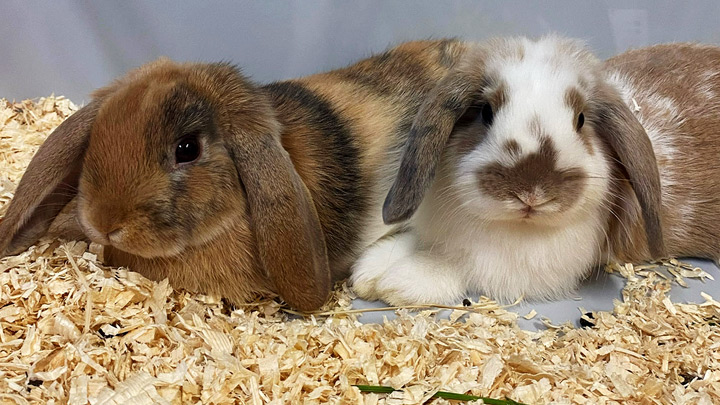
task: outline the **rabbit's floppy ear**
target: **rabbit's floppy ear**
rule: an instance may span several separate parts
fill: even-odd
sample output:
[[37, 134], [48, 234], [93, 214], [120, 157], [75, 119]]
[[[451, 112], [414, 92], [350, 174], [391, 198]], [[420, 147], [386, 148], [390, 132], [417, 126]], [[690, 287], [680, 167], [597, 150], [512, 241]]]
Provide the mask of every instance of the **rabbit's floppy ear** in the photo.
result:
[[43, 236], [56, 216], [77, 193], [78, 180], [81, 172], [83, 159], [88, 143], [92, 124], [99, 109], [100, 101], [96, 100], [77, 111], [59, 125], [40, 147], [29, 164], [18, 186], [5, 216], [0, 224], [0, 257], [19, 253], [26, 249]]
[[305, 311], [318, 309], [327, 301], [331, 288], [331, 276], [324, 233], [313, 201], [309, 191], [281, 143], [281, 125], [267, 93], [263, 90], [256, 88], [232, 65], [221, 63], [205, 67], [205, 81], [221, 95], [216, 100], [225, 145], [233, 161], [246, 194], [252, 228], [257, 242], [259, 262], [283, 299], [294, 308]]
[[251, 219], [256, 237], [260, 262], [281, 296], [290, 305], [298, 309], [307, 311], [317, 309], [325, 303], [331, 288], [331, 278], [324, 235], [318, 215], [309, 192], [279, 140], [279, 132], [270, 127], [266, 128], [269, 132], [259, 136], [234, 128], [228, 140], [228, 146], [243, 184], [246, 190]]
[[596, 94], [589, 100], [589, 117], [593, 122], [593, 126], [599, 137], [606, 141], [614, 151], [619, 162], [624, 168], [641, 208], [650, 253], [655, 259], [665, 255], [665, 250], [661, 219], [661, 184], [658, 166], [651, 142], [641, 123], [635, 117], [616, 90], [607, 85], [600, 85]]
[[472, 66], [456, 69], [450, 73], [429, 93], [428, 98], [420, 108], [413, 122], [403, 155], [397, 176], [385, 200], [383, 208], [383, 219], [386, 224], [393, 224], [409, 219], [418, 208], [435, 175], [436, 167], [456, 123], [473, 101], [473, 97], [479, 93], [484, 83], [484, 67], [481, 58], [477, 58]]

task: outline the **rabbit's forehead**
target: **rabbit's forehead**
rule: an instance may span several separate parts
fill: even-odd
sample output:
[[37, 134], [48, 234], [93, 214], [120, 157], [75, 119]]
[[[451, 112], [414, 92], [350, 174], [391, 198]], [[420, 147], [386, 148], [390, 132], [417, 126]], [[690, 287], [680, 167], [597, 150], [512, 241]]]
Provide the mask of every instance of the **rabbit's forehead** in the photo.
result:
[[521, 41], [515, 45], [521, 49], [513, 53], [503, 53], [498, 57], [490, 57], [488, 61], [487, 70], [491, 82], [502, 83], [511, 99], [515, 104], [521, 103], [531, 104], [540, 109], [552, 109], [558, 104], [565, 103], [567, 90], [573, 88], [580, 94], [586, 93], [592, 86], [596, 62], [585, 50], [580, 44], [550, 37], [534, 42], [527, 40]]
[[495, 69], [497, 80], [503, 84], [509, 96], [509, 100], [515, 104], [523, 104], [532, 105], [536, 108], [549, 110], [555, 108], [557, 104], [565, 104], [566, 93], [570, 88], [584, 94], [587, 80], [583, 71], [564, 64], [556, 64], [549, 60], [541, 58], [534, 59], [526, 57], [521, 61]]
[[[151, 82], [149, 83], [138, 83], [119, 89], [105, 100], [94, 123], [87, 152], [84, 170], [87, 174], [86, 178], [97, 186], [103, 184], [112, 184], [115, 188], [144, 195], [161, 192], [163, 187], [157, 187], [167, 183], [166, 173], [178, 132], [171, 123], [174, 120], [166, 116], [174, 112], [168, 111], [169, 106], [175, 104], [180, 108], [185, 102], [178, 99], [173, 103], [168, 103], [176, 92], [177, 84], [165, 82]], [[148, 188], [146, 184], [156, 185]]]
[[539, 149], [539, 144], [536, 139], [527, 128], [530, 122], [536, 122], [532, 126], [539, 125], [545, 131], [569, 136], [573, 134], [574, 118], [582, 109], [586, 98], [584, 92], [577, 84], [577, 80], [571, 73], [547, 71], [543, 72], [531, 69], [518, 69], [514, 71], [509, 71], [503, 80], [507, 97], [504, 110], [499, 112], [497, 127], [505, 136], [529, 138], [535, 140], [533, 150]]
[[103, 135], [107, 133], [115, 134], [114, 139], [121, 135], [123, 140], [129, 140], [135, 139], [145, 142], [144, 129], [154, 124], [172, 90], [174, 84], [162, 82], [143, 82], [129, 85], [117, 90], [106, 99], [98, 113], [94, 127], [97, 137], [103, 140], [111, 137]]
[[541, 149], [542, 139], [550, 137], [556, 148], [561, 148], [576, 136], [574, 131], [575, 115], [573, 108], [567, 104], [565, 95], [567, 91], [558, 91], [551, 87], [552, 94], [549, 98], [548, 93], [539, 88], [534, 91], [529, 91], [525, 89], [514, 89], [508, 86], [506, 103], [497, 113], [489, 132], [491, 144], [502, 151], [508, 143], [515, 145], [512, 149], [516, 149], [522, 153], [508, 153], [502, 152], [497, 155], [504, 165], [510, 166], [514, 164], [517, 159], [525, 155], [536, 153]]
[[123, 156], [117, 153], [123, 151], [125, 156], [137, 156], [146, 155], [149, 159], [165, 151], [167, 146], [177, 141], [187, 130], [208, 124], [212, 117], [212, 112], [209, 104], [182, 82], [172, 81], [155, 81], [147, 83], [139, 83], [119, 90], [105, 101], [94, 124], [92, 141], [94, 152], [113, 154], [120, 160]]
[[[523, 57], [490, 64], [488, 71], [497, 88], [501, 88], [505, 95], [503, 106], [497, 111], [486, 147], [495, 150], [487, 156], [488, 164], [495, 160], [506, 166], [511, 166], [524, 155], [536, 153], [541, 149], [541, 141], [544, 136], [550, 137], [555, 148], [559, 150], [558, 164], [562, 167], [581, 167], [582, 159], [586, 157], [583, 149], [585, 144], [575, 131], [577, 115], [583, 110], [587, 97], [588, 73], [580, 63], [574, 63], [557, 55], [558, 50], [548, 46], [532, 44], [523, 52]], [[522, 153], [506, 153], [508, 144]]]
[[118, 90], [107, 98], [100, 109], [93, 125], [90, 143], [87, 153], [93, 158], [88, 160], [88, 165], [98, 170], [101, 162], [105, 166], [112, 167], [116, 165], [122, 167], [129, 156], [137, 157], [144, 156], [148, 146], [145, 135], [148, 123], [156, 112], [158, 108], [149, 108], [145, 102], [146, 88], [136, 85], [123, 88]]

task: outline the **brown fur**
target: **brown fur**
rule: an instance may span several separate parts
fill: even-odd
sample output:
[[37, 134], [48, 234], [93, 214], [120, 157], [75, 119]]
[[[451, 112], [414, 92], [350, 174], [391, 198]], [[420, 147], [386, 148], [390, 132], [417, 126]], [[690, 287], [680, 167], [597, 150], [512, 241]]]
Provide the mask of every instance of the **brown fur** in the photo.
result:
[[[56, 212], [43, 212], [41, 202], [56, 195], [69, 200], [79, 179], [78, 218], [91, 239], [106, 244], [109, 264], [125, 265], [153, 279], [169, 278], [174, 287], [220, 295], [235, 303], [243, 303], [256, 294], [279, 293], [290, 305], [303, 310], [313, 310], [323, 304], [330, 289], [331, 273], [341, 274], [363, 246], [373, 242], [362, 240], [364, 228], [375, 214], [368, 211], [387, 189], [388, 176], [397, 166], [400, 146], [421, 101], [463, 53], [464, 46], [455, 40], [411, 42], [347, 68], [306, 78], [258, 87], [247, 81], [229, 65], [179, 64], [163, 59], [140, 68], [95, 93], [95, 101], [72, 116], [53, 133], [31, 163], [0, 227], [0, 251], [5, 255], [24, 249], [44, 233]], [[174, 144], [189, 133], [198, 134], [203, 153], [197, 161], [181, 167], [174, 164]], [[72, 189], [53, 192], [64, 180]]]
[[[454, 148], [461, 154], [465, 154], [474, 150], [484, 137], [479, 135], [484, 131], [470, 131], [464, 130], [473, 126], [481, 119], [484, 108], [489, 105], [495, 115], [503, 109], [508, 97], [506, 84], [489, 74], [485, 81], [487, 88], [475, 95], [471, 97], [470, 105], [455, 123], [453, 132], [451, 136]], [[509, 143], [506, 147], [515, 149], [519, 154], [520, 150], [518, 143]]]
[[486, 83], [483, 62], [485, 55], [484, 49], [473, 49], [472, 54], [462, 60], [454, 73], [442, 80], [436, 88], [431, 91], [427, 101], [422, 105], [414, 121], [404, 152], [398, 174], [388, 194], [383, 207], [383, 219], [387, 224], [397, 223], [408, 219], [417, 209], [434, 178], [436, 168], [448, 140], [456, 123], [472, 103]]
[[497, 87], [491, 90], [485, 97], [492, 107], [493, 111], [497, 112], [503, 107], [506, 102], [508, 97], [505, 83], [500, 83]]
[[[720, 254], [720, 168], [717, 162], [720, 153], [720, 53], [720, 47], [694, 44], [665, 44], [628, 52], [607, 60], [606, 69], [610, 72], [618, 72], [634, 90], [631, 95], [641, 108], [635, 114], [646, 127], [652, 126], [673, 147], [671, 153], [656, 147], [657, 164], [663, 174], [673, 182], [662, 186], [662, 223], [668, 255], [676, 256], [696, 256], [719, 260]], [[627, 202], [627, 185], [619, 184], [617, 192], [619, 196], [616, 212], [620, 218], [613, 226], [613, 250], [618, 258], [625, 260], [642, 260], [651, 257], [644, 249], [640, 248], [642, 237], [637, 224], [640, 211], [634, 201]], [[677, 111], [670, 111], [656, 101], [660, 97], [673, 104]]]
[[580, 90], [574, 87], [567, 90], [565, 96], [565, 101], [568, 106], [576, 113], [574, 114], [579, 114], [583, 112], [585, 105], [585, 99]]
[[531, 134], [538, 139], [541, 140], [541, 147], [544, 146], [545, 141], [549, 141], [549, 135], [545, 131], [537, 115], [534, 115], [529, 124], [529, 129]]
[[586, 176], [582, 169], [557, 170], [557, 152], [550, 138], [542, 136], [540, 149], [537, 153], [529, 154], [518, 161], [511, 167], [506, 167], [499, 163], [489, 165], [477, 173], [478, 186], [486, 194], [500, 200], [508, 200], [519, 199], [530, 207], [540, 205], [551, 200], [558, 205], [561, 210], [570, 207], [578, 198], [585, 184]]
[[512, 155], [519, 155], [521, 151], [521, 148], [517, 141], [511, 139], [506, 142], [504, 146], [505, 150]]
[[[0, 256], [18, 253], [27, 248], [43, 235], [53, 220], [67, 203], [73, 198], [81, 166], [81, 161], [87, 141], [90, 125], [101, 103], [100, 100], [95, 100], [73, 115], [74, 119], [63, 122], [56, 130], [66, 136], [49, 138], [38, 150], [16, 191], [16, 195], [25, 196], [20, 203], [11, 203], [0, 227]], [[48, 179], [53, 179], [49, 184]]]
[[638, 121], [616, 91], [606, 84], [599, 84], [590, 100], [588, 110], [588, 120], [592, 122], [595, 131], [601, 140], [606, 141], [612, 152], [612, 157], [621, 164], [625, 174], [628, 178], [638, 202], [642, 208], [642, 217], [649, 251], [651, 256], [656, 258], [666, 255], [661, 220], [661, 187], [656, 160], [652, 145], [642, 125]]

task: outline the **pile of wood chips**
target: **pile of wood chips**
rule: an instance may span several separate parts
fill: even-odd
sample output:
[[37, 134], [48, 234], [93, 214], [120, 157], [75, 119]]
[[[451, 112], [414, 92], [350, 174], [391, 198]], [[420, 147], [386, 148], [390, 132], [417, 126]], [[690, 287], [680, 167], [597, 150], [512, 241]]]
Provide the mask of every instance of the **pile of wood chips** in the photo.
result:
[[[517, 314], [484, 299], [470, 307], [454, 310], [449, 320], [437, 320], [437, 309], [413, 313], [400, 309], [398, 319], [380, 324], [361, 324], [350, 310], [352, 295], [342, 284], [324, 311], [333, 314], [295, 317], [271, 299], [231, 310], [216, 298], [174, 290], [165, 282], [155, 283], [134, 272], [103, 266], [101, 246], [47, 240], [20, 255], [0, 260], [0, 404], [56, 404], [299, 403], [408, 404], [423, 403], [438, 390], [510, 399], [529, 404], [707, 404], [720, 403], [720, 304], [707, 295], [700, 305], [671, 303], [666, 294], [672, 283], [647, 267], [616, 266], [629, 280], [612, 313], [594, 313], [594, 327], [575, 329], [570, 324], [535, 333], [517, 327]], [[51, 97], [14, 104], [0, 99], [0, 217], [5, 211], [21, 174], [42, 140], [77, 107], [63, 97]], [[391, 394], [363, 394], [353, 384], [387, 385], [404, 389]], [[702, 272], [673, 263], [676, 274], [702, 276]], [[432, 404], [451, 403], [438, 398]]]

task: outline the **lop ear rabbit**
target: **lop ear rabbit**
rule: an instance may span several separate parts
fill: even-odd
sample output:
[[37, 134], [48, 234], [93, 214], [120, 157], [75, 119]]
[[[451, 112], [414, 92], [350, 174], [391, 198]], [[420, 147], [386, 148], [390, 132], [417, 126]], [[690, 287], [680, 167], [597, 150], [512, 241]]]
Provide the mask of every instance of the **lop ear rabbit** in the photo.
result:
[[323, 305], [330, 291], [332, 276], [341, 277], [360, 250], [390, 230], [380, 219], [381, 203], [399, 163], [400, 147], [424, 96], [442, 79], [462, 53], [463, 45], [455, 40], [410, 42], [341, 70], [258, 87], [228, 64], [180, 64], [164, 59], [142, 67], [94, 94], [94, 100], [56, 128], [31, 162], [0, 226], [0, 255], [22, 252], [44, 234], [60, 210], [75, 197], [77, 220], [89, 239], [107, 246], [106, 257], [110, 264], [127, 266], [153, 279], [168, 278], [173, 286], [227, 297], [231, 302], [242, 303], [256, 295], [275, 291], [296, 309], [311, 310]]
[[473, 49], [450, 75], [433, 91], [414, 122], [398, 175], [384, 205], [385, 221], [392, 223], [409, 219], [410, 231], [380, 241], [360, 257], [351, 280], [359, 296], [398, 304], [458, 301], [467, 292], [479, 292], [507, 302], [520, 297], [551, 299], [570, 293], [594, 266], [613, 260], [636, 261], [658, 258], [667, 254], [720, 258], [720, 168], [717, 164], [720, 148], [720, 47], [685, 44], [661, 45], [622, 54], [602, 64], [580, 42], [553, 36], [534, 41], [525, 38], [495, 39]]

